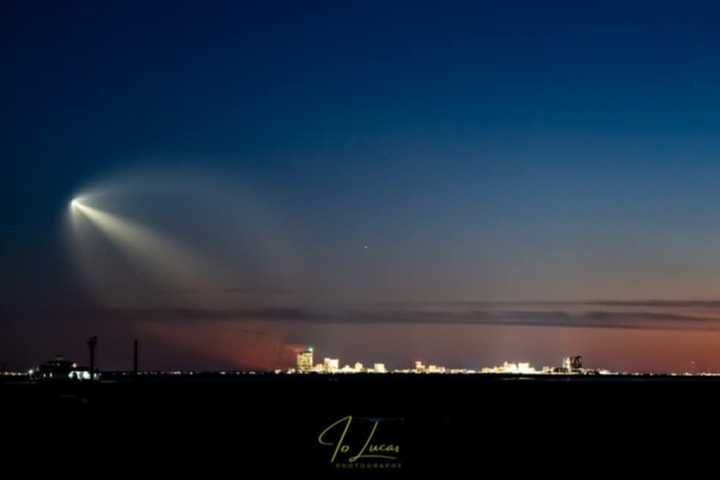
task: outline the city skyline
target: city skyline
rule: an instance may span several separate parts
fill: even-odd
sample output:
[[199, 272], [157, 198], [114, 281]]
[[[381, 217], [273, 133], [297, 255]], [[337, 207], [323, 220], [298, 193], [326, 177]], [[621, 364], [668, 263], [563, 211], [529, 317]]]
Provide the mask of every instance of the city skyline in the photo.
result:
[[500, 364], [492, 366], [446, 366], [441, 363], [417, 359], [412, 365], [400, 366], [389, 366], [382, 362], [373, 361], [367, 362], [354, 359], [350, 363], [342, 362], [340, 358], [325, 356], [315, 356], [317, 350], [312, 346], [306, 346], [300, 349], [295, 358], [295, 364], [289, 368], [255, 369], [237, 369], [205, 370], [191, 369], [157, 370], [142, 368], [138, 356], [139, 340], [134, 340], [133, 369], [100, 369], [95, 364], [95, 349], [98, 339], [94, 337], [87, 343], [92, 345], [89, 365], [82, 365], [59, 354], [54, 359], [39, 363], [27, 370], [8, 370], [0, 365], [0, 375], [14, 377], [26, 377], [33, 380], [56, 381], [88, 381], [92, 378], [96, 380], [115, 380], [127, 377], [152, 376], [185, 376], [202, 375], [222, 376], [266, 374], [319, 374], [334, 375], [357, 374], [401, 374], [498, 375], [560, 376], [579, 375], [592, 377], [597, 375], [618, 377], [649, 376], [664, 377], [668, 376], [701, 377], [720, 376], [720, 372], [703, 370], [693, 363], [691, 369], [679, 372], [614, 371], [597, 365], [587, 365], [582, 355], [572, 355], [564, 357], [556, 365], [544, 365], [538, 369], [531, 361], [504, 361]]
[[[581, 353], [594, 364], [615, 371], [657, 372], [718, 371], [716, 360], [720, 343], [716, 304], [705, 302], [658, 302], [590, 304], [481, 304], [424, 304], [383, 307], [299, 309], [276, 308], [220, 310], [165, 308], [127, 308], [74, 310], [69, 322], [86, 319], [79, 323], [88, 336], [97, 333], [98, 317], [103, 319], [100, 364], [107, 369], [128, 369], [133, 338], [140, 338], [146, 349], [144, 364], [148, 369], [182, 369], [219, 370], [239, 368], [272, 370], [293, 365], [299, 345], [311, 343], [320, 351], [334, 352], [342, 358], [376, 358], [390, 365], [406, 365], [423, 356], [445, 364], [469, 367], [500, 364], [506, 360], [527, 361], [541, 365], [552, 365], [570, 352]], [[9, 368], [26, 369], [43, 359], [62, 353], [71, 358], [86, 358], [84, 335], [61, 342], [35, 342], [16, 337], [18, 348], [17, 360], [1, 359]], [[55, 337], [65, 326], [59, 321], [56, 328], [48, 327], [47, 332]], [[57, 320], [59, 312], [49, 306], [42, 313]], [[349, 334], [354, 341], [350, 345], [346, 342]], [[7, 334], [12, 337], [17, 330], [10, 329]]]

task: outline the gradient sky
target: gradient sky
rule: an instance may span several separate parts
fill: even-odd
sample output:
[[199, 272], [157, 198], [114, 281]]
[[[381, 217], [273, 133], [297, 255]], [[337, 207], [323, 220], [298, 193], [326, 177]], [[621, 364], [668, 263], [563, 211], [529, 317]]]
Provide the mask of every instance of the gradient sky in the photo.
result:
[[[99, 334], [105, 346], [107, 368], [126, 368], [124, 345], [135, 335], [148, 342], [147, 365], [207, 368], [286, 365], [297, 345], [313, 342], [321, 354], [344, 355], [349, 363], [363, 354], [400, 366], [429, 351], [427, 361], [473, 367], [508, 359], [553, 363], [566, 354], [583, 353], [598, 367], [682, 370], [693, 361], [720, 371], [715, 326], [696, 328], [692, 320], [706, 304], [694, 304], [687, 313], [662, 303], [582, 307], [589, 314], [577, 314], [578, 302], [720, 299], [720, 226], [716, 222], [720, 172], [720, 49], [719, 8], [711, 3], [643, 2], [469, 2], [127, 2], [3, 2], [0, 6], [0, 149], [2, 180], [0, 189], [3, 335], [0, 339], [0, 361], [21, 369], [57, 352], [81, 357], [85, 335]], [[134, 273], [96, 238], [90, 277], [81, 275], [73, 251], [80, 239], [67, 239], [67, 204], [75, 195], [111, 191], [102, 207], [153, 228], [228, 271], [192, 293], [191, 306], [143, 287], [143, 299], [127, 286]], [[458, 302], [528, 301], [521, 315], [514, 306], [488, 324], [447, 321]], [[375, 310], [388, 303], [445, 305], [432, 321], [409, 321], [394, 310], [378, 316]], [[107, 292], [136, 299], [127, 312], [107, 302]], [[587, 322], [598, 314], [613, 318], [609, 325]], [[565, 302], [547, 315], [546, 301]], [[506, 351], [489, 348], [510, 337]], [[647, 312], [638, 327], [637, 308]]]

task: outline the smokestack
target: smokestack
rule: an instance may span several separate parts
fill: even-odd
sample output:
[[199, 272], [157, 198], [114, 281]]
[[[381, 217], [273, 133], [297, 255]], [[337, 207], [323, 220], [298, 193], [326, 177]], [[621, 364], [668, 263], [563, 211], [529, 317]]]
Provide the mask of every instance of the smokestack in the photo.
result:
[[90, 376], [91, 380], [95, 380], [95, 351], [98, 340], [98, 336], [92, 336], [87, 342], [89, 350], [90, 360]]
[[138, 375], [139, 365], [139, 343], [138, 339], [135, 339], [133, 345], [133, 375], [136, 376]]

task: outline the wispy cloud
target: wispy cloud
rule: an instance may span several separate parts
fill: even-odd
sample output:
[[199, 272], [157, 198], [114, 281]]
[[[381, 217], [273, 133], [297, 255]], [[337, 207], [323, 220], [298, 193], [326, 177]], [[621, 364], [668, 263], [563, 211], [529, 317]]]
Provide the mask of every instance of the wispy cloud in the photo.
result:
[[57, 318], [75, 318], [102, 322], [106, 325], [118, 322], [142, 323], [151, 322], [230, 322], [248, 325], [248, 333], [261, 333], [255, 329], [258, 322], [275, 322], [303, 325], [373, 325], [377, 324], [414, 325], [475, 325], [653, 330], [697, 330], [720, 331], [720, 302], [710, 301], [637, 301], [601, 301], [603, 302], [547, 303], [514, 302], [510, 303], [458, 302], [383, 304], [367, 306], [278, 306], [250, 305], [238, 308], [152, 307], [133, 308], [109, 307], [76, 308], [65, 306], [16, 309], [8, 305], [0, 306], [5, 316], [23, 318], [38, 316], [53, 316]]
[[482, 325], [582, 328], [672, 330], [720, 330], [720, 302], [600, 302], [594, 303], [538, 304], [482, 304], [456, 303], [385, 305], [366, 307], [338, 307], [332, 308], [310, 307], [253, 307], [218, 310], [210, 309], [178, 308], [171, 309], [154, 308], [114, 309], [105, 311], [106, 315], [149, 321], [232, 321], [236, 322], [253, 321], [319, 324], [345, 324], [349, 325], [390, 324], [416, 325], [423, 324], [452, 325]]

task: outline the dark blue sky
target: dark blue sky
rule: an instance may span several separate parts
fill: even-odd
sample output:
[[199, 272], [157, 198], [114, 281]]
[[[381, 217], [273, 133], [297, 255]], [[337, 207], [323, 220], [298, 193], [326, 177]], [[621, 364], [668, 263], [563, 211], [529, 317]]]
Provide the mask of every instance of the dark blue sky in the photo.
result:
[[[502, 244], [528, 236], [572, 251], [587, 243], [584, 232], [599, 225], [615, 239], [617, 229], [655, 237], [658, 229], [704, 229], [713, 223], [718, 148], [718, 38], [714, 7], [604, 2], [593, 7], [570, 2], [512, 6], [486, 4], [358, 3], [345, 7], [332, 2], [297, 5], [237, 2], [185, 3], [81, 2], [64, 6], [31, 4], [5, 7], [2, 32], [3, 154], [9, 169], [3, 192], [7, 235], [22, 245], [48, 230], [67, 199], [91, 177], [154, 157], [168, 162], [201, 163], [236, 172], [287, 196], [290, 205], [306, 205], [297, 215], [328, 208], [337, 216], [350, 216], [354, 226], [347, 232], [325, 232], [336, 238], [367, 237], [361, 242], [402, 242], [406, 230], [418, 230], [439, 252], [458, 249], [457, 237], [477, 243], [479, 250], [494, 249], [482, 240], [499, 236]], [[544, 296], [525, 288], [499, 296]], [[316, 227], [342, 230], [342, 222]]]
[[[720, 8], [711, 3], [604, 2], [465, 2], [127, 2], [4, 2], [0, 8], [0, 152], [2, 167], [0, 256], [6, 266], [2, 281], [9, 298], [56, 297], [65, 280], [65, 253], [59, 235], [68, 200], [94, 182], [138, 167], [203, 169], [250, 185], [293, 233], [305, 254], [358, 279], [359, 290], [387, 288], [382, 298], [450, 300], [463, 299], [713, 298], [720, 294], [717, 215], [720, 142]], [[316, 274], [320, 285], [336, 278], [324, 271]]]

